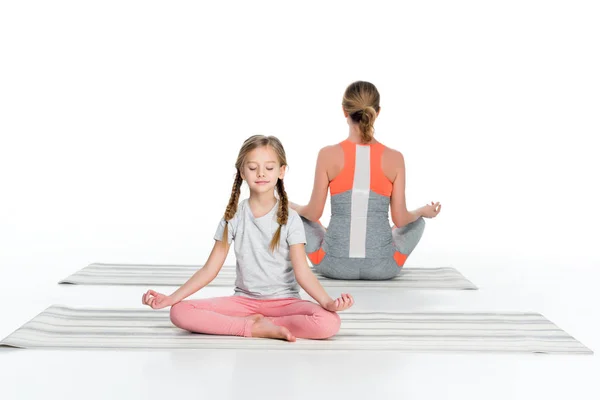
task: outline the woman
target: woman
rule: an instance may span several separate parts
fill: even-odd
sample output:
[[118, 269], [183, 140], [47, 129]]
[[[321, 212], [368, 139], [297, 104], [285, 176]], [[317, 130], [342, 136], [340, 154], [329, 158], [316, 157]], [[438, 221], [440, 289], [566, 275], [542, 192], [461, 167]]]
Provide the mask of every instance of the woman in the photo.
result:
[[[298, 212], [303, 221], [307, 240], [306, 251], [317, 272], [329, 278], [355, 280], [386, 280], [395, 277], [421, 238], [425, 225], [423, 218], [434, 218], [442, 210], [439, 202], [429, 204], [410, 212], [406, 209], [405, 192], [405, 167], [402, 153], [383, 145], [374, 138], [374, 123], [380, 111], [379, 94], [375, 86], [369, 82], [357, 81], [348, 86], [343, 97], [343, 112], [349, 126], [349, 135], [343, 142], [320, 149], [317, 161], [314, 186], [309, 205], [302, 206], [290, 202], [290, 207]], [[318, 222], [323, 212], [328, 187], [331, 195], [331, 220], [327, 230]], [[389, 225], [389, 209], [395, 227]]]

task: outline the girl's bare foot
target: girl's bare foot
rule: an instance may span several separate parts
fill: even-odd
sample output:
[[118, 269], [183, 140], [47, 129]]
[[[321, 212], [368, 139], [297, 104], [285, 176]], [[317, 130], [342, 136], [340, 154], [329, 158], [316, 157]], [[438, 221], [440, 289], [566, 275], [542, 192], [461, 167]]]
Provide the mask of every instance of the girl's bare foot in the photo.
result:
[[248, 316], [247, 317], [247, 318], [255, 322], [265, 317], [261, 314], [253, 314]]
[[287, 328], [275, 325], [267, 318], [262, 317], [262, 318], [257, 319], [252, 326], [251, 331], [251, 336], [254, 337], [269, 338], [280, 339], [292, 342], [296, 341], [296, 339], [290, 332]]

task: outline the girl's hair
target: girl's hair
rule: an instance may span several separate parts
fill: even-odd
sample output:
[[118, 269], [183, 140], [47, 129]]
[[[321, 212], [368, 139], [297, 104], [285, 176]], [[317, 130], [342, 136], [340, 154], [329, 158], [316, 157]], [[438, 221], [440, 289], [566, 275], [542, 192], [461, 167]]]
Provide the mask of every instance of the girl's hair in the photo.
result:
[[[223, 242], [227, 243], [228, 239], [228, 221], [234, 217], [237, 211], [242, 182], [241, 170], [242, 170], [248, 154], [253, 150], [260, 147], [268, 147], [272, 148], [277, 156], [279, 165], [286, 166], [287, 164], [285, 151], [279, 139], [273, 136], [255, 135], [247, 139], [243, 144], [240, 150], [235, 166], [237, 171], [235, 176], [230, 198], [223, 217], [226, 223], [223, 234]], [[270, 245], [270, 250], [273, 252], [279, 246], [281, 233], [281, 226], [286, 224], [288, 219], [288, 199], [284, 187], [283, 179], [278, 179], [276, 186], [279, 198], [279, 206], [277, 214], [277, 221], [279, 226], [272, 239]]]
[[342, 104], [344, 109], [350, 116], [354, 122], [358, 123], [362, 134], [361, 136], [363, 143], [368, 143], [373, 139], [374, 129], [373, 123], [380, 108], [379, 104], [380, 96], [376, 87], [371, 83], [363, 81], [356, 81], [348, 86], [344, 94]]

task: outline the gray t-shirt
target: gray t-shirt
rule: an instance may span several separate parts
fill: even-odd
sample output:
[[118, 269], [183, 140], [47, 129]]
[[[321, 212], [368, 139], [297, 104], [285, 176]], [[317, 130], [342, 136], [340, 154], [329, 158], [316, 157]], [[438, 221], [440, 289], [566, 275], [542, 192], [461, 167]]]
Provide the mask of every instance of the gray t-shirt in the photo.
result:
[[[228, 244], [233, 240], [236, 259], [236, 269], [235, 294], [258, 299], [300, 298], [299, 287], [294, 274], [289, 252], [290, 246], [301, 243], [306, 244], [305, 232], [301, 218], [296, 211], [289, 209], [287, 224], [282, 226], [279, 248], [272, 253], [269, 248], [273, 236], [279, 226], [277, 219], [278, 201], [270, 212], [260, 218], [255, 218], [248, 204], [249, 200], [245, 199], [238, 205], [238, 209], [234, 217], [229, 221], [228, 234]], [[222, 218], [213, 239], [222, 241], [225, 222]]]

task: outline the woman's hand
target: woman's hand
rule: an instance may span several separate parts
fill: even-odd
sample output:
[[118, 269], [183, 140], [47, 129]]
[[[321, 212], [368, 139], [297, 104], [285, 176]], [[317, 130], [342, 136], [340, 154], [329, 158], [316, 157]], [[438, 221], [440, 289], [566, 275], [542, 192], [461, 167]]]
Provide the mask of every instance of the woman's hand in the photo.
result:
[[342, 311], [347, 309], [351, 307], [354, 303], [353, 297], [349, 294], [343, 294], [338, 298], [336, 300], [332, 300], [328, 303], [322, 307], [326, 309], [333, 312]]
[[142, 297], [142, 303], [149, 306], [154, 309], [159, 309], [167, 307], [172, 306], [174, 303], [171, 297], [154, 291], [149, 289]]
[[426, 205], [420, 208], [420, 214], [422, 217], [429, 218], [433, 218], [437, 216], [441, 210], [441, 205], [439, 202], [433, 203], [435, 202], [431, 202], [431, 204]]

